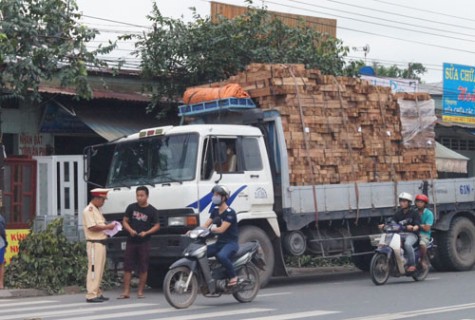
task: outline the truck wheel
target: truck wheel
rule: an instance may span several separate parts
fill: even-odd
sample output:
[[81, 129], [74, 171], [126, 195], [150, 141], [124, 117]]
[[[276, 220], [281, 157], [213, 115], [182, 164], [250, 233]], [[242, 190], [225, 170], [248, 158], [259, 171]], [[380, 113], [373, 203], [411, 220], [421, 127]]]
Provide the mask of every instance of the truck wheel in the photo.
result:
[[370, 253], [363, 255], [355, 255], [351, 257], [351, 261], [356, 267], [362, 271], [366, 271], [364, 272], [370, 271], [370, 269], [372, 258], [374, 254], [374, 249], [371, 245], [370, 241], [364, 241], [358, 240], [360, 241], [354, 241], [353, 245], [355, 253], [357, 253], [370, 252]]
[[269, 281], [272, 275], [274, 267], [275, 261], [274, 254], [274, 250], [271, 242], [269, 238], [265, 232], [261, 229], [257, 227], [253, 226], [244, 226], [239, 228], [239, 242], [242, 243], [255, 240], [259, 241], [264, 253], [265, 261], [265, 270], [263, 271], [259, 269], [259, 275], [261, 287], [265, 287], [265, 286]]
[[436, 232], [438, 233], [433, 235], [435, 245], [437, 245], [428, 251], [428, 255], [430, 260], [430, 265], [437, 271], [448, 271], [449, 269], [447, 265], [441, 256], [441, 250], [440, 245], [442, 236], [442, 232]]
[[147, 279], [147, 285], [152, 288], [155, 289], [162, 288], [163, 282], [166, 274], [169, 268], [169, 266], [159, 265], [150, 265], [149, 267]]
[[303, 233], [299, 231], [290, 231], [292, 232], [287, 232], [283, 237], [282, 242], [284, 250], [287, 254], [294, 256], [300, 256], [304, 254], [306, 250], [306, 239]]
[[471, 270], [475, 263], [475, 226], [468, 218], [462, 217], [457, 217], [452, 222], [449, 231], [442, 235], [441, 240], [441, 248], [439, 248], [442, 260], [450, 269], [458, 271]]

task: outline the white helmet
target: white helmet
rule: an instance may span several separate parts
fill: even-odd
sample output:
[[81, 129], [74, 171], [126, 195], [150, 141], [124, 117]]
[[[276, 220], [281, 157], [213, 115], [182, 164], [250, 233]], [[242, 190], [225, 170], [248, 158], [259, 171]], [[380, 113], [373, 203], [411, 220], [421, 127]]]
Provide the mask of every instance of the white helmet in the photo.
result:
[[413, 202], [413, 198], [411, 194], [406, 192], [401, 192], [403, 193], [400, 193], [398, 197], [400, 201], [401, 200], [406, 200], [410, 202]]

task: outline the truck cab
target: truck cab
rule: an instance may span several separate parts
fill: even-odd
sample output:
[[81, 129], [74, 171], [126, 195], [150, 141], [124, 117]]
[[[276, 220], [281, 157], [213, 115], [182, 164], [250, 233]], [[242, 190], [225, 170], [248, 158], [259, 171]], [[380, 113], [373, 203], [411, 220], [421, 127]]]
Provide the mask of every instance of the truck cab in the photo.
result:
[[[143, 184], [149, 188], [149, 203], [159, 210], [160, 231], [151, 238], [150, 272], [151, 286], [157, 270], [161, 271], [180, 256], [188, 240], [181, 236], [187, 231], [205, 222], [212, 208], [211, 189], [217, 184], [225, 185], [232, 191], [228, 204], [238, 213], [238, 221], [251, 220], [256, 218], [273, 220], [273, 229], [278, 233], [278, 224], [274, 208], [274, 190], [272, 175], [263, 135], [260, 129], [247, 125], [191, 124], [180, 126], [169, 126], [146, 129], [117, 141], [101, 150], [110, 154], [110, 163], [105, 186], [110, 189], [107, 200], [103, 208], [104, 215], [108, 221], [121, 220], [127, 206], [135, 201], [135, 189]], [[108, 255], [116, 264], [122, 260], [127, 234], [123, 231], [108, 241]], [[101, 147], [93, 146], [84, 152], [89, 162], [93, 162]]]

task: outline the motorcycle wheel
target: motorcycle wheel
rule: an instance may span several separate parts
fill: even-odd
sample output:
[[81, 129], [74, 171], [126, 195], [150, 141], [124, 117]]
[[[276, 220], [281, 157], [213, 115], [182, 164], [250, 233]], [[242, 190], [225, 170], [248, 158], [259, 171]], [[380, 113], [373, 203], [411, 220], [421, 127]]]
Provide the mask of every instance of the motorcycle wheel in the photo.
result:
[[371, 279], [375, 285], [382, 285], [386, 283], [390, 275], [390, 267], [388, 258], [386, 254], [376, 253], [373, 257], [371, 261], [370, 269]]
[[[191, 275], [191, 271], [186, 267], [178, 267], [168, 271], [165, 277], [163, 285], [163, 291], [166, 299], [169, 304], [175, 308], [180, 309], [187, 308], [192, 305], [196, 298], [198, 293], [198, 283], [197, 279], [195, 275]], [[192, 277], [189, 283], [188, 289], [185, 293], [185, 286], [190, 276]]]
[[429, 266], [429, 259], [427, 255], [424, 257], [427, 267], [425, 268], [423, 268], [421, 263], [420, 262], [417, 266], [417, 269], [413, 276], [411, 277], [416, 281], [424, 281], [427, 276], [429, 272], [430, 267]]
[[238, 286], [237, 291], [233, 292], [233, 297], [238, 301], [242, 303], [252, 302], [257, 295], [260, 287], [259, 272], [255, 266], [251, 264], [248, 264], [239, 271], [237, 275], [241, 283], [236, 286]]

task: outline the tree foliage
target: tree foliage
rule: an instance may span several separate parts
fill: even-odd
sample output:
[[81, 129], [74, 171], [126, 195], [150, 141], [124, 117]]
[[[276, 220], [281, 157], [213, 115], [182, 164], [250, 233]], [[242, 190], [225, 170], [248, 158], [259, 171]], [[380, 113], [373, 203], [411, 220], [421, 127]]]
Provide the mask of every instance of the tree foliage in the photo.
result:
[[91, 29], [79, 22], [81, 15], [74, 0], [0, 0], [0, 88], [3, 92], [7, 91], [12, 95], [22, 97], [31, 92], [34, 99], [39, 100], [38, 88], [41, 81], [57, 78], [62, 86], [75, 86], [78, 96], [88, 98], [92, 93], [87, 81], [87, 68], [104, 67], [105, 63], [97, 56], [108, 53], [114, 48], [115, 44], [111, 43], [96, 50], [89, 50], [86, 45], [93, 40], [98, 33], [96, 29]]
[[[407, 68], [401, 68], [396, 65], [389, 66], [385, 66], [375, 62], [371, 65], [375, 71], [375, 75], [381, 77], [399, 78], [408, 79], [413, 79], [421, 81], [421, 77], [427, 70], [422, 63], [408, 63]], [[346, 65], [344, 70], [344, 74], [348, 76], [356, 76], [359, 74], [359, 70], [367, 64], [362, 60], [355, 60], [357, 61], [352, 61]]]
[[35, 233], [31, 233], [26, 239], [21, 241], [20, 243], [18, 256], [14, 257], [6, 269], [5, 281], [7, 286], [13, 288], [34, 288], [46, 290], [50, 293], [57, 293], [61, 291], [64, 286], [84, 284], [87, 270], [87, 257], [84, 243], [79, 242], [73, 243], [69, 242], [62, 233], [62, 219], [57, 219], [48, 225], [46, 231]]
[[[19, 249], [19, 254], [12, 259], [11, 263], [7, 266], [5, 274], [5, 283], [7, 287], [14, 288], [34, 288], [44, 290], [51, 294], [57, 293], [61, 293], [64, 287], [76, 285], [81, 286], [85, 285], [88, 264], [87, 260], [86, 245], [84, 242], [71, 242], [63, 235], [63, 218], [58, 218], [50, 223], [44, 231], [34, 232], [20, 242]], [[117, 284], [111, 271], [106, 270], [103, 281], [104, 288], [113, 286]]]
[[296, 27], [290, 27], [264, 9], [250, 9], [243, 15], [230, 20], [221, 17], [215, 24], [209, 17], [204, 18], [194, 12], [193, 22], [186, 23], [181, 19], [163, 17], [155, 3], [152, 13], [147, 17], [153, 24], [152, 31], [136, 37], [136, 54], [142, 58], [141, 68], [144, 76], [154, 80], [154, 85], [149, 87], [154, 95], [153, 107], [164, 102], [162, 97], [169, 97], [168, 101], [172, 101], [181, 96], [186, 87], [225, 79], [241, 71], [250, 63], [301, 63], [310, 68], [317, 68], [328, 74], [341, 75], [345, 64], [343, 59], [348, 50], [341, 41], [305, 25], [303, 21]]

